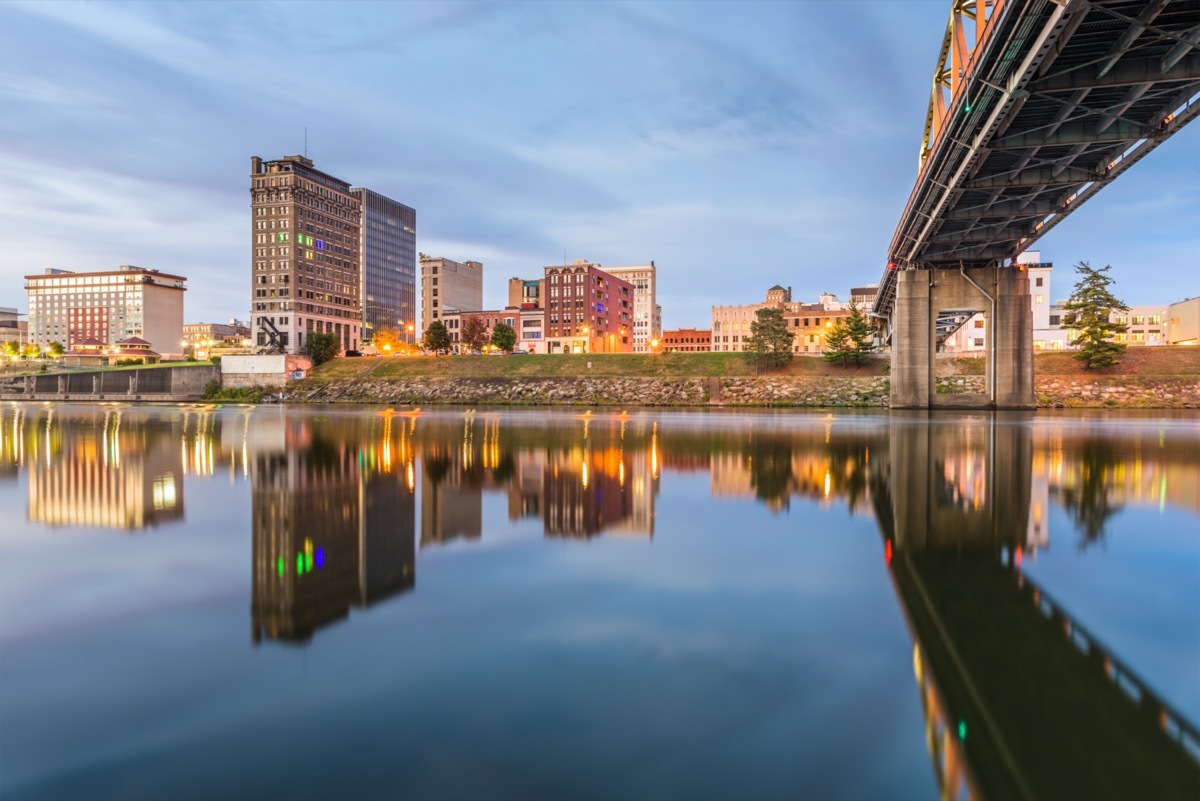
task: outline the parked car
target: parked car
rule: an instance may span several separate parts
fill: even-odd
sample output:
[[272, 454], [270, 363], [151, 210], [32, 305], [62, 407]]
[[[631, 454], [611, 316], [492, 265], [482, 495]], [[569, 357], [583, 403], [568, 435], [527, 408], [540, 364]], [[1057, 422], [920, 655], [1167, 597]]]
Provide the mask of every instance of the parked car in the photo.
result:
[[344, 355], [347, 357], [361, 357], [362, 355], [361, 351], [355, 350], [347, 350]]

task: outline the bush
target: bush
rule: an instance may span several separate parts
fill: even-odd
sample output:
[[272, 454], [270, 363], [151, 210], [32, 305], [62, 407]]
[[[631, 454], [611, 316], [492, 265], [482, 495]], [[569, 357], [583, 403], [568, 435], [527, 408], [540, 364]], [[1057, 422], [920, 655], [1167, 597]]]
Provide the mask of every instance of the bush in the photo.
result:
[[212, 379], [206, 384], [201, 397], [206, 400], [218, 400], [256, 403], [260, 403], [263, 398], [264, 390], [260, 387], [235, 387], [223, 388], [219, 379]]

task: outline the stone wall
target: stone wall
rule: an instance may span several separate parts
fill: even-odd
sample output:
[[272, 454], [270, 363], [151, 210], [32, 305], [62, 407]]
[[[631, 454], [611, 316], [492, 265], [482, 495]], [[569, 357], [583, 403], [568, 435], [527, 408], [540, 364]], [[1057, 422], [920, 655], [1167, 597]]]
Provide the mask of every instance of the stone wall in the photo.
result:
[[[320, 383], [307, 380], [291, 383], [283, 394], [286, 401], [319, 403], [448, 404], [649, 406], [697, 406], [714, 405], [832, 407], [888, 407], [890, 387], [888, 377], [845, 377], [671, 378], [625, 378], [603, 377], [556, 378], [446, 378], [436, 377]], [[1200, 381], [1191, 377], [1155, 377], [1119, 376], [1096, 378], [1084, 376], [1049, 376], [1036, 378], [1037, 402], [1041, 408], [1081, 407], [1200, 408]], [[937, 394], [947, 403], [952, 396], [986, 393], [983, 376], [949, 376], [936, 379]]]
[[1035, 380], [1038, 408], [1134, 407], [1139, 408], [1181, 408], [1200, 409], [1200, 378], [1192, 376], [1153, 376], [1120, 375], [1116, 376], [1049, 376]]

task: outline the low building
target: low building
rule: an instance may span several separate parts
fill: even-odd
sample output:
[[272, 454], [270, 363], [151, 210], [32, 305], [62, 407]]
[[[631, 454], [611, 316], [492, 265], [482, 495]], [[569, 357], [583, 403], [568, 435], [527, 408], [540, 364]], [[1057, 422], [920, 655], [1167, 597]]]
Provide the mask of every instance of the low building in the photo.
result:
[[1200, 297], [1196, 297], [1168, 305], [1167, 312], [1167, 335], [1168, 343], [1174, 345], [1195, 345], [1200, 344]]
[[[519, 331], [518, 327], [520, 310], [511, 308], [500, 310], [454, 311], [444, 311], [441, 320], [446, 327], [452, 342], [451, 350], [455, 352], [465, 352], [469, 349], [462, 342], [462, 330], [467, 320], [471, 318], [481, 318], [485, 324], [484, 337], [485, 346], [489, 342], [496, 325], [502, 322], [513, 328], [515, 333]], [[520, 337], [518, 333], [518, 342]]]
[[712, 350], [712, 331], [693, 328], [681, 328], [663, 332], [659, 345], [658, 350], [662, 352], [707, 352]]
[[541, 308], [522, 308], [519, 313], [519, 326], [517, 330], [517, 343], [516, 348], [531, 353], [543, 354], [547, 352], [545, 337], [545, 311]]
[[18, 347], [22, 347], [27, 343], [28, 333], [28, 322], [20, 319], [21, 315], [15, 307], [0, 307], [0, 350], [9, 342], [15, 342]]
[[184, 324], [183, 329], [183, 339], [184, 347], [189, 347], [195, 350], [210, 348], [225, 348], [232, 349], [250, 347], [250, 326], [240, 324], [235, 321], [228, 324], [214, 323], [200, 323]]
[[183, 321], [183, 303], [186, 277], [124, 264], [116, 270], [79, 273], [49, 268], [42, 274], [25, 276], [29, 302], [29, 339], [43, 350], [53, 342], [60, 342], [69, 350], [85, 339], [94, 338], [106, 346], [134, 336], [147, 340], [160, 354], [178, 354], [182, 353]]

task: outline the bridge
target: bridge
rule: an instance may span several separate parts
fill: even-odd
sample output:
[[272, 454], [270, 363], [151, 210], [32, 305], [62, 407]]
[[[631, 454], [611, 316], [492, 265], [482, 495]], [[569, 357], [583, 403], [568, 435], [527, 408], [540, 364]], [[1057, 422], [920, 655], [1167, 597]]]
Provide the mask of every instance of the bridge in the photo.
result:
[[989, 414], [953, 428], [928, 426], [926, 412], [894, 413], [886, 448], [872, 453], [870, 485], [889, 573], [914, 640], [913, 668], [926, 720], [926, 738], [942, 798], [1195, 798], [1200, 789], [1200, 731], [1164, 701], [1137, 674], [1021, 571], [1030, 508], [1032, 443], [1029, 427], [1006, 425]]
[[[1200, 4], [1193, 0], [955, 0], [933, 76], [931, 97], [920, 149], [918, 178], [893, 237], [874, 310], [892, 350], [891, 403], [894, 408], [930, 408], [950, 404], [980, 408], [1032, 408], [1034, 404], [1029, 280], [1015, 258], [1096, 194], [1200, 114]], [[933, 362], [942, 337], [974, 312], [985, 315], [986, 394], [974, 396], [936, 396], [933, 387]]]

